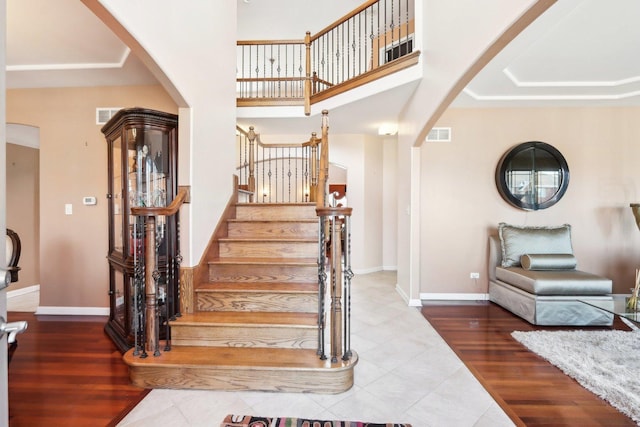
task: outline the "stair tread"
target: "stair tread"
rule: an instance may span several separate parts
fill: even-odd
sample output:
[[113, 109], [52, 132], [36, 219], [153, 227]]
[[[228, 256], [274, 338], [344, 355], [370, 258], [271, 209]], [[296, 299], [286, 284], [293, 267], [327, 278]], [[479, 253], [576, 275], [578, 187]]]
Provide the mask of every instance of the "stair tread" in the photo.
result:
[[245, 242], [249, 243], [256, 242], [278, 242], [276, 243], [287, 242], [294, 243], [298, 242], [303, 243], [314, 243], [319, 240], [316, 238], [305, 238], [293, 237], [271, 238], [263, 238], [259, 237], [255, 238], [243, 237], [226, 237], [218, 239], [221, 242]]
[[261, 370], [266, 369], [287, 371], [292, 370], [317, 370], [350, 368], [357, 363], [358, 358], [355, 352], [350, 360], [346, 361], [339, 360], [336, 364], [331, 364], [329, 359], [321, 360], [316, 353], [316, 350], [306, 349], [258, 348], [234, 347], [214, 347], [182, 346], [174, 345], [170, 351], [162, 352], [160, 356], [155, 357], [150, 355], [145, 359], [133, 356], [133, 350], [129, 350], [124, 356], [125, 363], [130, 366], [164, 366], [204, 368], [213, 367], [220, 369], [236, 369], [242, 367], [249, 367], [254, 370]]
[[278, 203], [272, 202], [274, 203], [245, 203], [239, 202], [241, 203], [236, 203], [236, 206], [260, 207], [272, 207], [277, 206], [275, 207], [290, 206], [304, 206], [308, 207], [310, 206], [314, 206], [317, 204], [314, 202], [300, 202], [282, 203], [278, 202]]
[[210, 261], [209, 264], [234, 264], [257, 265], [300, 265], [304, 266], [317, 265], [317, 259], [308, 257], [294, 258], [254, 257], [223, 257], [221, 258], [216, 258]]
[[239, 218], [231, 218], [226, 220], [227, 222], [240, 223], [272, 223], [277, 222], [290, 223], [315, 223], [319, 222], [317, 218], [312, 219], [310, 218], [293, 218], [271, 219], [253, 219], [249, 218], [245, 219]]
[[195, 290], [197, 292], [233, 291], [250, 292], [263, 292], [268, 291], [277, 292], [316, 293], [318, 288], [318, 284], [314, 282], [309, 283], [297, 282], [207, 282], [199, 285]]
[[234, 326], [240, 325], [271, 326], [288, 326], [311, 327], [315, 328], [317, 325], [317, 313], [277, 312], [197, 312], [190, 314], [184, 314], [176, 320], [170, 322], [171, 326], [212, 325], [219, 325]]

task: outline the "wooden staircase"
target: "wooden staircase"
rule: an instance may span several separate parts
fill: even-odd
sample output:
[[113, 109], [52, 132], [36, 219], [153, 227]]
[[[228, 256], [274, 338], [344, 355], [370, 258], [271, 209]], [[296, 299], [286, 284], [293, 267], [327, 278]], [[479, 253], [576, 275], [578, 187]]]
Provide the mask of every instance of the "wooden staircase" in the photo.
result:
[[358, 359], [355, 352], [350, 360], [331, 364], [329, 360], [321, 360], [317, 354], [318, 340], [318, 219], [315, 212], [315, 204], [239, 204], [235, 206], [236, 217], [226, 221], [226, 237], [217, 239], [217, 256], [209, 262], [208, 282], [196, 284], [194, 313], [186, 314], [171, 323], [172, 348], [158, 356], [134, 357], [131, 349], [123, 358], [129, 366], [131, 382], [141, 387], [152, 388], [283, 391], [293, 392], [340, 393], [353, 386], [353, 371]]

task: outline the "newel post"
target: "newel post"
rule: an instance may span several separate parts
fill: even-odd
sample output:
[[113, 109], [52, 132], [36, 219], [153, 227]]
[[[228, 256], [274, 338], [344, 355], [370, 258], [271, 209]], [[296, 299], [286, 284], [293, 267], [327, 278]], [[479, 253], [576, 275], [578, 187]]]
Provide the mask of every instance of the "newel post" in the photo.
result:
[[317, 192], [316, 205], [319, 208], [327, 206], [327, 191], [328, 177], [329, 161], [328, 122], [328, 110], [322, 110], [322, 130], [320, 154]]
[[156, 264], [156, 216], [147, 216], [145, 223], [145, 244], [146, 250], [144, 251], [145, 257], [144, 261], [145, 265], [145, 305], [146, 327], [146, 346], [148, 351], [152, 351], [155, 357], [159, 355], [159, 322], [157, 310], [157, 282], [159, 274]]

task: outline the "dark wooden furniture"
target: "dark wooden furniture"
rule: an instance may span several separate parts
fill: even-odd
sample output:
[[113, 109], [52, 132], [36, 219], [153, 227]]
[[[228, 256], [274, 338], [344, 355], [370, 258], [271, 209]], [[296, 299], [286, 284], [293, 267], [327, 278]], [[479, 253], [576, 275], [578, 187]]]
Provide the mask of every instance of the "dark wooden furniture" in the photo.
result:
[[10, 272], [11, 282], [18, 282], [18, 273], [21, 269], [18, 265], [20, 259], [21, 251], [21, 242], [19, 237], [17, 233], [7, 227], [6, 232], [6, 237], [11, 243], [11, 252], [7, 254], [7, 270]]
[[[134, 268], [134, 261], [138, 260], [145, 267], [140, 252], [145, 241], [144, 217], [131, 216], [131, 207], [164, 207], [170, 204], [177, 192], [177, 133], [178, 119], [176, 115], [142, 108], [121, 109], [102, 129], [108, 145], [108, 193], [109, 247], [107, 257], [110, 271], [109, 278], [110, 314], [105, 330], [120, 350], [124, 352], [133, 346], [135, 341], [136, 325], [141, 325], [144, 308], [144, 287], [140, 288], [141, 271]], [[176, 217], [163, 217], [157, 217], [156, 248], [145, 248], [145, 250], [157, 250], [158, 273], [158, 309], [162, 321], [176, 312], [178, 293], [178, 267], [174, 261], [178, 251], [178, 246]]]

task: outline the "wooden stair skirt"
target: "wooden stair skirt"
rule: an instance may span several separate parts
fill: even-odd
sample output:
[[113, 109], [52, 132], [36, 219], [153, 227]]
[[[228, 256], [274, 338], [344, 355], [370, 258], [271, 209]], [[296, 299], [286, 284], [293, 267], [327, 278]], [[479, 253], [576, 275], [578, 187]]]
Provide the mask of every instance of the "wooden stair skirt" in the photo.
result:
[[135, 385], [146, 388], [200, 389], [332, 393], [344, 392], [353, 386], [353, 371], [358, 359], [355, 352], [350, 360], [331, 364], [329, 360], [320, 360], [316, 352], [318, 341], [317, 317], [318, 303], [318, 219], [315, 213], [315, 204], [252, 204], [238, 203], [235, 208], [237, 218], [226, 220], [227, 236], [217, 241], [217, 256], [209, 262], [208, 282], [195, 285], [195, 311], [171, 322], [172, 349], [156, 357], [150, 355], [144, 359], [133, 357], [132, 350], [125, 354], [124, 359], [129, 366], [131, 380]]

